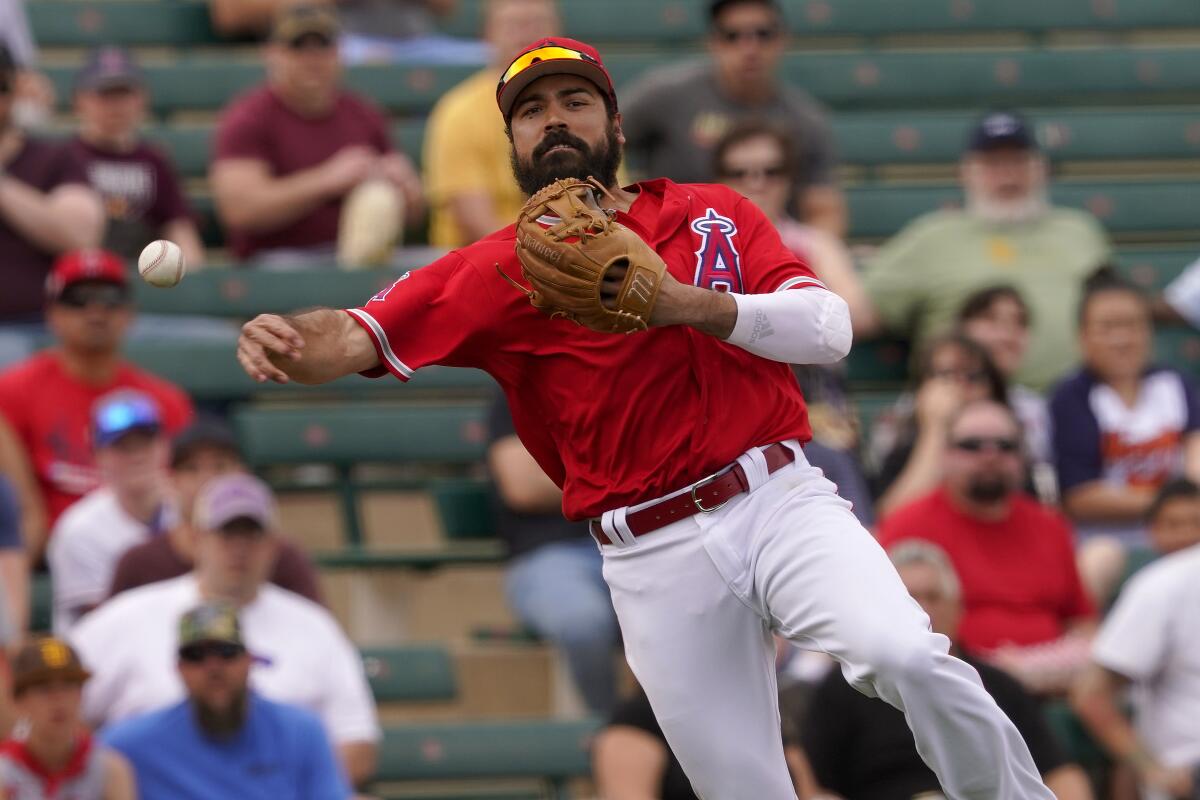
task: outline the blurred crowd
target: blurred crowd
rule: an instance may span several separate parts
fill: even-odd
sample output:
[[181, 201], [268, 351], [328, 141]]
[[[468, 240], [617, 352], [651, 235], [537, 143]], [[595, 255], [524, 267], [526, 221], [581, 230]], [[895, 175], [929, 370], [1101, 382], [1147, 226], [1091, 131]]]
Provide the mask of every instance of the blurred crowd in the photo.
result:
[[[121, 347], [137, 336], [228, 336], [223, 322], [138, 319], [128, 266], [152, 238], [178, 242], [192, 271], [222, 260], [265, 271], [389, 265], [418, 229], [436, 249], [460, 247], [513, 222], [524, 198], [511, 173], [508, 136], [493, 99], [498, 75], [528, 42], [560, 32], [555, 0], [487, 0], [476, 41], [438, 34], [437, 19], [455, 12], [455, 0], [210, 0], [214, 27], [239, 41], [261, 41], [266, 80], [230, 101], [217, 122], [208, 179], [227, 250], [209, 251], [171, 158], [142, 136], [151, 91], [133, 54], [113, 46], [89, 53], [65, 99], [40, 72], [20, 0], [0, 3], [0, 641], [7, 656], [0, 722], [0, 793], [16, 798], [348, 797], [372, 778], [381, 730], [359, 655], [323, 602], [314, 563], [282, 528], [272, 489], [251, 474], [232, 428], [173, 385], [127, 362]], [[1015, 722], [1058, 798], [1200, 798], [1200, 398], [1192, 376], [1153, 359], [1155, 325], [1200, 324], [1200, 261], [1155, 297], [1123, 278], [1102, 224], [1087, 212], [1050, 203], [1051, 168], [1030, 120], [1006, 109], [983, 110], [964, 141], [959, 168], [962, 206], [919, 216], [878, 247], [847, 246], [853, 226], [839, 182], [836, 140], [820, 102], [779, 77], [789, 33], [774, 0], [711, 0], [705, 55], [647, 73], [619, 95], [627, 177], [725, 183], [760, 206], [790, 248], [849, 304], [856, 336], [910, 342], [910, 387], [864, 425], [842, 368], [795, 367], [810, 404], [815, 438], [806, 449], [888, 551], [912, 595]], [[584, 527], [561, 518], [561, 494], [519, 442], [502, 397], [489, 410], [488, 464], [494, 483], [496, 528], [509, 546], [504, 592], [517, 620], [562, 652], [586, 709], [611, 720], [594, 742], [594, 778], [609, 800], [694, 797], [641, 692], [623, 695], [619, 634], [595, 545]], [[898, 711], [858, 694], [829, 658], [779, 642], [781, 726], [801, 799], [940, 797]], [[479, 72], [440, 97], [428, 120], [423, 153], [403, 153], [392, 140], [387, 115], [343, 83], [348, 64], [432, 62], [478, 65]], [[1108, 756], [1111, 770], [1085, 776], [1045, 707], [1066, 709]], [[53, 578], [53, 635], [29, 636], [31, 572]], [[56, 101], [71, 108], [69, 135], [45, 133]]]

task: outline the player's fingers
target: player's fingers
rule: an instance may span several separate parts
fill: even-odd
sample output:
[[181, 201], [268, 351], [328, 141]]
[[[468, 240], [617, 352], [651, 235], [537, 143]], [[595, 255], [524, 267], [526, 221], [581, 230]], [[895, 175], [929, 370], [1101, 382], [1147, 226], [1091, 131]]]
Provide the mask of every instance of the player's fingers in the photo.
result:
[[285, 319], [277, 315], [264, 314], [249, 322], [248, 326], [268, 331], [291, 346], [297, 349], [302, 349], [305, 343], [303, 338], [297, 330]]
[[287, 383], [289, 379], [287, 375], [269, 360], [266, 350], [260, 345], [243, 336], [239, 341], [237, 356], [239, 362], [250, 377], [260, 383], [270, 380], [280, 383]]
[[260, 345], [267, 350], [297, 360], [300, 356], [299, 350], [303, 345], [303, 340], [291, 327], [279, 320], [280, 324], [273, 324], [274, 320], [261, 318], [246, 324], [243, 328], [243, 336], [248, 339]]

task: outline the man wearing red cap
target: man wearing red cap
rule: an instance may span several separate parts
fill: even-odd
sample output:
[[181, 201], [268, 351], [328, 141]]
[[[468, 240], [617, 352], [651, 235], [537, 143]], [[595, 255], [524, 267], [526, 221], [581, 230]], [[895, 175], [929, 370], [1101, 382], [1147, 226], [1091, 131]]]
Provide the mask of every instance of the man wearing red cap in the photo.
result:
[[357, 308], [257, 318], [244, 326], [238, 359], [255, 379], [320, 383], [354, 372], [408, 379], [415, 369], [434, 363], [486, 369], [506, 391], [518, 436], [546, 473], [563, 488], [565, 516], [586, 520], [601, 550], [630, 665], [699, 797], [795, 798], [780, 739], [771, 631], [836, 657], [853, 686], [904, 711], [924, 757], [955, 800], [1050, 800], [1020, 734], [982, 687], [976, 671], [948, 654], [949, 640], [929, 630], [928, 618], [910, 598], [886, 555], [801, 449], [811, 436], [804, 401], [788, 364], [831, 363], [847, 355], [851, 337], [848, 310], [782, 243], [763, 213], [726, 187], [652, 180], [621, 188], [616, 179], [624, 137], [611, 80], [594, 48], [570, 39], [543, 39], [519, 54], [501, 78], [496, 97], [508, 127], [517, 182], [530, 194], [557, 179], [594, 177], [607, 190], [600, 204], [657, 252], [667, 270], [646, 330], [623, 336], [598, 332], [538, 313], [510, 282], [524, 283], [512, 226], [407, 275]]
[[41, 554], [49, 528], [69, 505], [98, 485], [91, 436], [92, 409], [98, 399], [117, 389], [135, 389], [147, 393], [160, 407], [165, 431], [173, 435], [192, 418], [192, 403], [182, 390], [127, 363], [119, 351], [134, 314], [124, 265], [116, 255], [102, 250], [73, 251], [57, 260], [46, 284], [46, 321], [58, 346], [42, 351], [0, 373], [0, 418], [10, 427], [24, 449], [24, 463], [0, 463], [0, 473], [17, 475], [17, 486], [35, 486], [40, 497], [25, 499], [25, 533], [28, 546], [35, 557]]

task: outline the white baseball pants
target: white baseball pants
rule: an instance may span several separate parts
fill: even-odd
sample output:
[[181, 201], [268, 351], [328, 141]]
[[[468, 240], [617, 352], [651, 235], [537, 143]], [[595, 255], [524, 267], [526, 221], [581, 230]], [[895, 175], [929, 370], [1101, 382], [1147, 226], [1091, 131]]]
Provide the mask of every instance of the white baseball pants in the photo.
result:
[[602, 522], [614, 544], [603, 546], [605, 575], [622, 630], [627, 659], [648, 697], [670, 745], [700, 797], [709, 800], [780, 800], [796, 797], [783, 754], [771, 632], [777, 631], [802, 647], [828, 653], [839, 661], [844, 675], [859, 691], [882, 699], [904, 712], [920, 753], [953, 800], [1052, 800], [1018, 731], [983, 688], [975, 669], [948, 655], [949, 639], [930, 631], [928, 618], [908, 593], [880, 545], [855, 519], [847, 503], [792, 442], [798, 461], [767, 476], [763, 457], [755, 450], [739, 458], [753, 487], [718, 510], [680, 521], [636, 539], [621, 534], [622, 511], [605, 513]]

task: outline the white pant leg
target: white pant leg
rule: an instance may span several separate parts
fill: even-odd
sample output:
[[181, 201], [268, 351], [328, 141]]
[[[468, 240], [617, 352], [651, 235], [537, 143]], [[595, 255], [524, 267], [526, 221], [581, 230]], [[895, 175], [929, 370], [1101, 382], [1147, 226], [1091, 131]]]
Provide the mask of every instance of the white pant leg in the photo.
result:
[[772, 640], [765, 620], [731, 593], [704, 549], [702, 532], [694, 520], [683, 520], [639, 539], [630, 547], [605, 546], [604, 574], [622, 630], [627, 660], [648, 696], [668, 742], [690, 780], [697, 795], [706, 800], [792, 800], [796, 797], [782, 749]]
[[854, 517], [846, 503], [816, 469], [802, 464], [787, 468], [711, 526], [708, 548], [716, 564], [747, 601], [774, 620], [777, 630], [804, 647], [825, 651], [838, 659], [848, 680], [863, 693], [882, 698], [905, 713], [922, 758], [934, 770], [951, 800], [1054, 800], [1044, 786], [1021, 735], [982, 687], [975, 669], [948, 655], [949, 639], [929, 631], [927, 616], [910, 597], [882, 548]]

